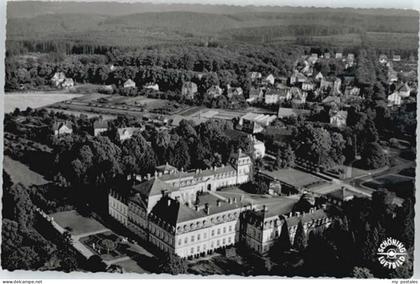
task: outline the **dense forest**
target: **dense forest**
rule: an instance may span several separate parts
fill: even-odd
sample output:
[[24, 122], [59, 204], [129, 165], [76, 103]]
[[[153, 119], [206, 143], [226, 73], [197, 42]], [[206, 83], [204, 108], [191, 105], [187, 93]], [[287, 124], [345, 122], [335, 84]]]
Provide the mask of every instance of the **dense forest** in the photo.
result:
[[[157, 5], [153, 7], [126, 4], [114, 9], [104, 7], [101, 3], [84, 3], [85, 9], [77, 8], [71, 3], [57, 3], [41, 10], [42, 3], [14, 2], [8, 4], [7, 41], [9, 53], [23, 41], [35, 41], [40, 43], [55, 40], [67, 45], [87, 44], [93, 48], [98, 45], [109, 46], [144, 47], [160, 44], [185, 43], [206, 45], [212, 42], [225, 44], [246, 43], [251, 44], [274, 43], [309, 45], [316, 43], [339, 47], [354, 47], [363, 42], [367, 46], [380, 48], [409, 49], [416, 49], [418, 38], [418, 14], [411, 11], [394, 10], [312, 9], [284, 7], [275, 8], [235, 7], [224, 7], [200, 5], [181, 5], [183, 10], [175, 5]], [[388, 40], [385, 47], [381, 39], [384, 35]], [[163, 9], [164, 13], [156, 13]], [[109, 37], [111, 31], [113, 36]]]

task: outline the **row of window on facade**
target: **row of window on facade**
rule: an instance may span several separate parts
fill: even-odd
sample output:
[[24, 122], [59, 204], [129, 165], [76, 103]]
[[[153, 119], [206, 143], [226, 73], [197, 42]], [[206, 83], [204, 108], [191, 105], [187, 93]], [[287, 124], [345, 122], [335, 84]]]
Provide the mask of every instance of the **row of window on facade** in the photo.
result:
[[[238, 212], [234, 212], [236, 213], [228, 213], [226, 216], [225, 214], [220, 216], [210, 218], [210, 223], [215, 224], [223, 222], [230, 221], [237, 218], [238, 216]], [[177, 227], [177, 231], [179, 232], [183, 230], [183, 231], [194, 230], [194, 229], [203, 227], [207, 225], [207, 220], [203, 220], [202, 222], [198, 221], [196, 223], [192, 223], [188, 225], [180, 226]]]
[[[228, 232], [232, 232], [234, 226], [230, 225], [229, 226], [216, 229], [212, 229], [211, 232], [211, 237], [217, 236], [222, 234], [226, 234]], [[184, 244], [187, 244], [189, 239], [191, 243], [195, 242], [195, 240], [200, 241], [201, 239], [201, 233], [199, 233], [196, 235], [187, 236], [184, 238], [179, 238], [178, 243], [178, 245], [182, 245], [182, 241], [184, 240]], [[207, 239], [207, 234], [205, 231], [203, 234], [203, 240]]]
[[[232, 244], [232, 237], [228, 237], [227, 239], [225, 238], [219, 239], [215, 241], [217, 242], [212, 241], [210, 244], [210, 249], [218, 248], [218, 247]], [[207, 250], [207, 245], [203, 243], [202, 247], [199, 244], [196, 248], [196, 250], [195, 251], [195, 247], [191, 247], [190, 250], [190, 254], [199, 253], [203, 252]], [[216, 242], [216, 246], [215, 244]], [[202, 250], [200, 249], [202, 248]]]
[[118, 201], [116, 201], [113, 199], [111, 199], [111, 207], [114, 208], [119, 211], [123, 213], [123, 214], [127, 214], [127, 206]]

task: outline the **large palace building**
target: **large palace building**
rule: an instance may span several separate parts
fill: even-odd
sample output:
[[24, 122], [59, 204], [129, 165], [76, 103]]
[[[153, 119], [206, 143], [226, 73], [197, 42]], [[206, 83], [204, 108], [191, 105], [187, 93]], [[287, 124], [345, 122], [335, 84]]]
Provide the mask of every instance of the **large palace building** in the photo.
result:
[[[267, 242], [264, 228], [270, 228], [270, 232], [277, 229], [276, 237], [285, 219], [293, 217], [290, 213], [292, 204], [296, 203], [296, 198], [281, 197], [263, 198], [251, 197], [239, 189], [215, 190], [225, 187], [233, 188], [250, 180], [252, 164], [250, 157], [239, 151], [234, 158], [230, 161], [230, 165], [186, 172], [179, 171], [169, 164], [157, 167], [154, 176], [148, 176], [139, 180], [139, 184], [133, 186], [129, 194], [124, 196], [115, 192], [109, 193], [109, 214], [118, 221], [142, 239], [151, 243], [166, 252], [174, 253], [181, 257], [194, 257], [210, 253], [219, 248], [230, 246], [242, 240], [246, 242], [248, 246], [260, 253], [266, 253], [272, 241]], [[324, 214], [316, 214], [325, 224], [331, 220]], [[306, 219], [311, 219], [311, 214], [307, 213]]]

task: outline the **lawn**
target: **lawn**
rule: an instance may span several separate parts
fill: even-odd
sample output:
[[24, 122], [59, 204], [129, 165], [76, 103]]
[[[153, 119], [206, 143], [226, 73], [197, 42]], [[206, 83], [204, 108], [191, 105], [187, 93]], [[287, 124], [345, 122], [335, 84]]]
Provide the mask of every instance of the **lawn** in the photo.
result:
[[3, 162], [4, 169], [10, 176], [14, 183], [20, 183], [25, 186], [40, 185], [48, 183], [48, 181], [43, 178], [43, 176], [33, 171], [27, 166], [22, 163], [11, 158], [7, 156], [4, 156], [4, 164]]
[[409, 196], [413, 196], [414, 192], [414, 182], [413, 184], [414, 179], [406, 176], [389, 174], [391, 175], [380, 176], [373, 180], [363, 183], [363, 185], [374, 189], [385, 188], [395, 193], [398, 197], [405, 198]]
[[70, 210], [72, 211], [58, 212], [50, 215], [60, 226], [64, 228], [69, 230], [71, 234], [76, 236], [78, 235], [92, 233], [98, 231], [108, 229], [102, 225], [102, 224], [90, 217], [85, 217], [81, 215], [75, 210]]
[[75, 94], [55, 92], [30, 92], [20, 93], [6, 93], [4, 97], [4, 112], [6, 113], [13, 112], [17, 108], [24, 111], [27, 107], [36, 108], [45, 106], [62, 101], [68, 100], [77, 97], [82, 96], [79, 94]]

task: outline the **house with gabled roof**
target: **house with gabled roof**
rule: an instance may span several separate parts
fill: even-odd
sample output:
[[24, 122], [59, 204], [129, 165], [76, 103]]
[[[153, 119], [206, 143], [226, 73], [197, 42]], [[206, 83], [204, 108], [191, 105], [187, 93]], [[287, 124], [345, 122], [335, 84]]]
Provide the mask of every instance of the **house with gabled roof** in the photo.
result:
[[208, 95], [212, 98], [216, 98], [222, 95], [223, 95], [223, 89], [221, 88], [217, 85], [214, 85], [210, 87], [207, 91], [207, 95]]
[[143, 130], [141, 128], [135, 127], [123, 127], [117, 129], [118, 136], [120, 141], [124, 141], [130, 139], [135, 133], [139, 133]]
[[54, 134], [54, 136], [59, 136], [67, 134], [72, 134], [73, 132], [72, 125], [69, 121], [61, 122], [57, 121], [53, 123], [52, 130]]
[[258, 102], [263, 100], [264, 96], [264, 88], [260, 87], [256, 87], [252, 86], [249, 92], [249, 98], [245, 101], [250, 102]]
[[271, 74], [267, 75], [264, 79], [264, 82], [271, 85], [274, 85], [275, 80], [275, 76], [274, 78], [273, 74]]
[[197, 94], [198, 90], [197, 84], [193, 83], [195, 82], [188, 81], [183, 83], [181, 91], [182, 96], [189, 99], [194, 99], [195, 95]]
[[108, 131], [108, 121], [101, 118], [99, 119], [94, 121], [92, 127], [92, 132], [91, 132], [93, 136], [97, 136], [102, 133]]
[[335, 127], [342, 128], [340, 127], [345, 127], [346, 125], [348, 113], [347, 111], [342, 111], [342, 110], [340, 111], [330, 111], [330, 124]]
[[227, 90], [227, 96], [230, 100], [231, 99], [234, 97], [243, 95], [243, 89], [240, 87], [231, 87], [228, 83]]
[[271, 88], [265, 91], [264, 100], [265, 104], [276, 104], [280, 102], [289, 100], [292, 98], [291, 97], [288, 91], [289, 91], [289, 87], [285, 86], [281, 86], [280, 88]]
[[133, 80], [129, 79], [125, 81], [123, 85], [124, 88], [135, 88], [136, 86], [136, 84]]

